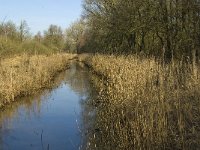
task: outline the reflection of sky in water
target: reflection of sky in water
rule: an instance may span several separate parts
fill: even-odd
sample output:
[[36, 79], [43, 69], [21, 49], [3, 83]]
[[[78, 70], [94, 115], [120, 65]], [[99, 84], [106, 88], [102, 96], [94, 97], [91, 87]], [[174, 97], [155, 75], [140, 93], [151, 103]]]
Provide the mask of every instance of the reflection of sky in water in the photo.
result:
[[64, 73], [58, 77], [58, 81], [56, 81], [59, 86], [48, 92], [39, 95], [32, 98], [31, 97], [23, 98], [23, 100], [16, 102], [9, 106], [5, 110], [0, 113], [0, 149], [6, 150], [11, 149], [17, 150], [28, 149], [47, 149], [49, 143], [49, 149], [78, 149], [81, 139], [79, 129], [79, 125], [81, 124], [80, 119], [81, 118], [80, 113], [82, 113], [80, 102], [82, 100], [86, 100], [89, 95], [90, 86], [88, 78], [88, 73], [80, 68], [75, 66], [75, 64], [72, 64], [72, 68], [68, 70]]

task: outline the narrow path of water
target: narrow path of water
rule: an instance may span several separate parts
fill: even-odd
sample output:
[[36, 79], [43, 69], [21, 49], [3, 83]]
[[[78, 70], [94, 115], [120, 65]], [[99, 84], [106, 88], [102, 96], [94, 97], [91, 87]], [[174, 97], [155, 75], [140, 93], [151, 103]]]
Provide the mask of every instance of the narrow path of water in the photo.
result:
[[75, 63], [72, 63], [70, 69], [59, 75], [56, 79], [56, 86], [51, 90], [47, 90], [42, 92], [35, 96], [22, 98], [16, 102], [6, 107], [5, 110], [0, 111], [0, 150], [48, 150], [46, 149], [55, 150], [68, 150], [79, 149], [82, 140], [81, 133], [79, 130], [83, 120], [83, 107], [81, 103], [88, 98], [91, 93], [91, 85], [89, 81], [89, 77], [87, 69], [83, 69]]

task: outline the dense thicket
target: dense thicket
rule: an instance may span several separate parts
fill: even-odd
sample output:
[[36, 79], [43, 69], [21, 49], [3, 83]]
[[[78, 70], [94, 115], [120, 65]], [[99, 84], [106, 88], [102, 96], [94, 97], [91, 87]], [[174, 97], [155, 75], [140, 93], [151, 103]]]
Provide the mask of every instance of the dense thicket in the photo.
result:
[[200, 52], [200, 0], [125, 0], [84, 0], [83, 7], [84, 5], [84, 12], [83, 16], [87, 23], [86, 31], [80, 36], [86, 40], [84, 47], [83, 45], [81, 50], [86, 50], [92, 52], [115, 53], [140, 53], [157, 56], [163, 56], [166, 60], [170, 60], [173, 58], [183, 59], [188, 58], [196, 59]]
[[30, 34], [28, 25], [25, 21], [21, 21], [21, 22], [19, 26], [15, 25], [12, 21], [7, 21], [9, 22], [0, 22], [0, 57], [11, 56], [15, 54], [27, 53], [30, 54], [49, 54], [57, 52], [59, 52], [65, 49], [64, 44], [64, 34], [61, 28], [61, 27], [54, 25], [50, 25], [48, 29], [42, 34], [39, 32], [35, 35], [34, 36]]

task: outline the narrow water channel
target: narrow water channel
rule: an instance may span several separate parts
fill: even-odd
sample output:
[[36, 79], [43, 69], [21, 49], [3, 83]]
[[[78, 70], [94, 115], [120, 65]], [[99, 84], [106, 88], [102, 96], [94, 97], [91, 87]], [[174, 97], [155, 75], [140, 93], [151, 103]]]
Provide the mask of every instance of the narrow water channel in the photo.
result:
[[90, 83], [88, 70], [73, 62], [70, 68], [56, 77], [55, 82], [55, 86], [50, 90], [46, 90], [41, 92], [36, 95], [19, 99], [18, 101], [11, 104], [4, 109], [0, 111], [0, 150], [48, 150], [46, 149], [55, 150], [65, 150], [82, 149], [81, 146], [83, 142], [83, 134], [82, 128], [84, 117], [84, 108], [83, 104], [89, 97], [93, 91]]

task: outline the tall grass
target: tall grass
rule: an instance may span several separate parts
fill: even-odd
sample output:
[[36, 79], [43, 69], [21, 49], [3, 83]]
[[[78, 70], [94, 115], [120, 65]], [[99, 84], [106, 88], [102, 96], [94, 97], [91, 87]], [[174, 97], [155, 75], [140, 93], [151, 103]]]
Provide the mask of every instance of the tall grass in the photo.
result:
[[87, 146], [88, 149], [200, 149], [200, 83], [199, 70], [198, 66], [193, 66], [189, 63], [180, 61], [166, 65], [162, 65], [153, 58], [140, 58], [132, 56], [123, 57], [125, 56], [109, 56], [98, 55], [88, 58], [86, 57], [82, 60], [93, 69], [101, 78], [97, 79], [93, 79], [99, 93], [98, 98], [92, 102], [96, 107], [97, 105], [96, 112], [95, 127], [94, 128], [98, 130], [89, 136]]
[[19, 96], [28, 95], [33, 93], [41, 89], [50, 85], [50, 82], [56, 73], [66, 68], [70, 59], [74, 57], [74, 55], [66, 54], [59, 54], [48, 56], [40, 55], [30, 56], [23, 54], [25, 55], [14, 57], [15, 58], [4, 59], [0, 60], [0, 107], [15, 100], [16, 97]]

